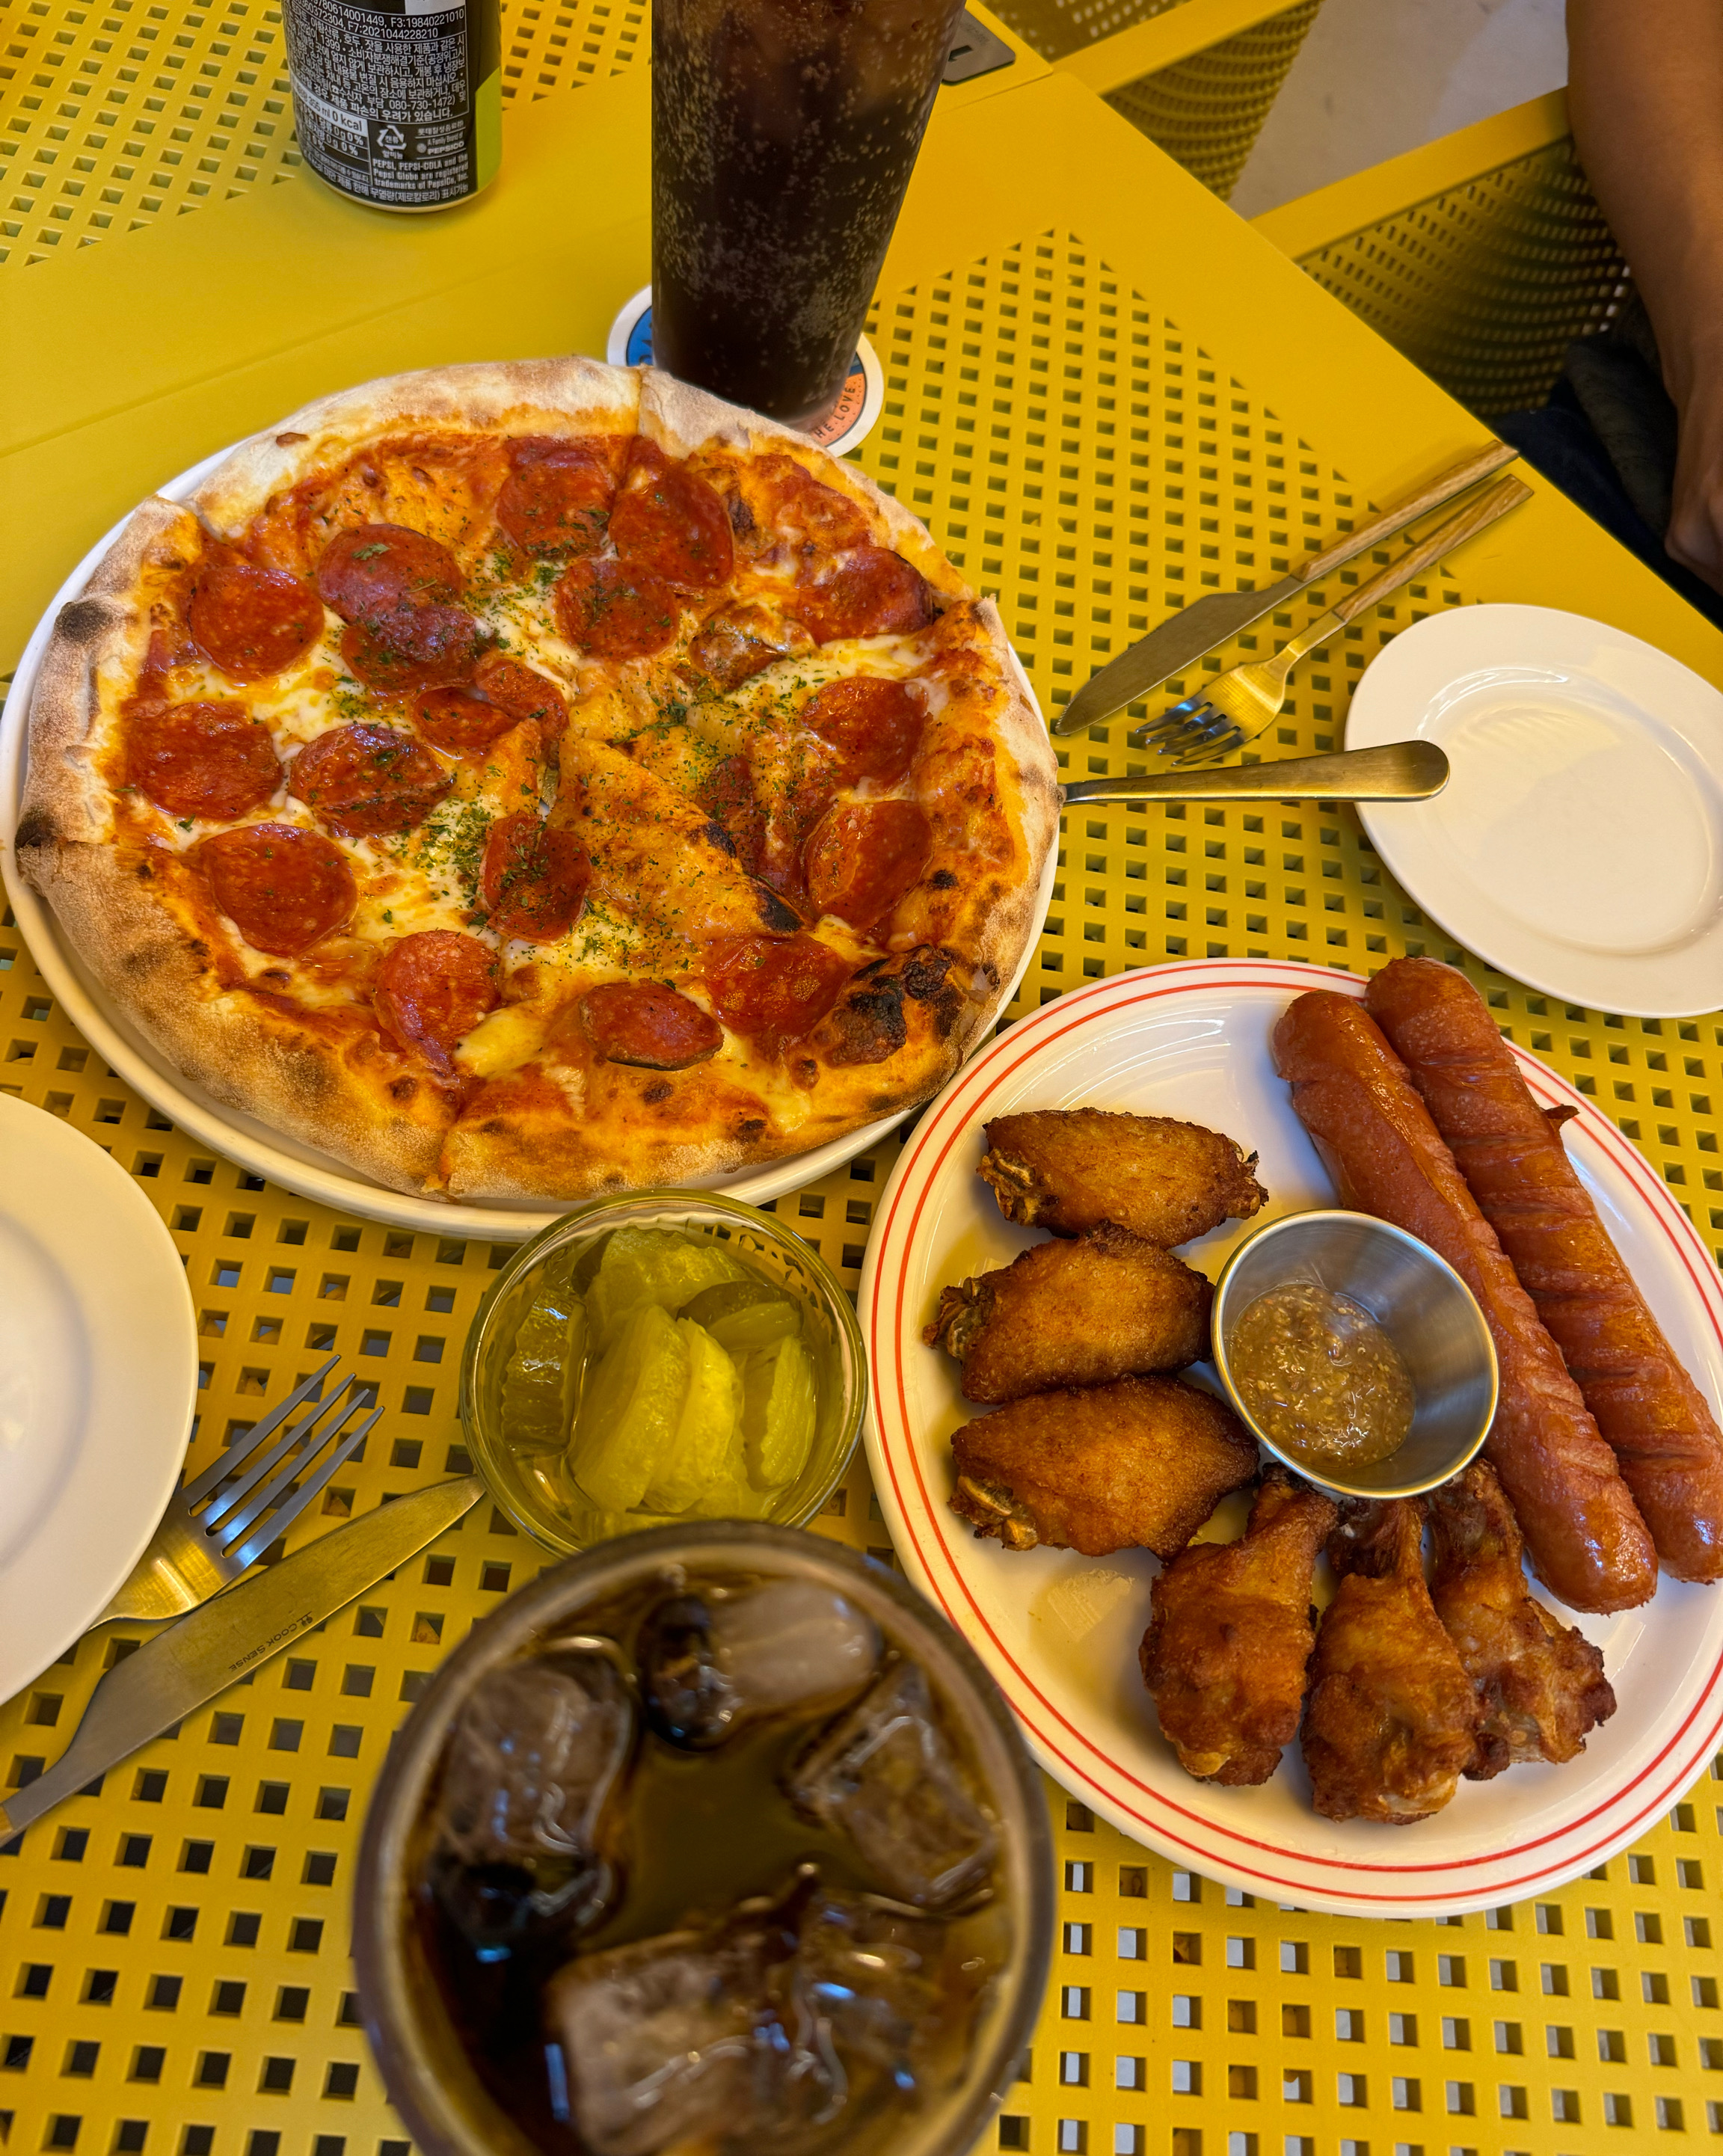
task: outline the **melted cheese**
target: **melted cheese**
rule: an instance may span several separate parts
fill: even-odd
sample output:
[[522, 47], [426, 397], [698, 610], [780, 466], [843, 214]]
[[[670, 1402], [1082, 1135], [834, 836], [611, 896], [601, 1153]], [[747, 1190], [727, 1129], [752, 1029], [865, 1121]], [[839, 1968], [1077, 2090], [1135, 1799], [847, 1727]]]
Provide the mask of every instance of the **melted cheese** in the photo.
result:
[[463, 1040], [457, 1052], [460, 1063], [476, 1076], [489, 1079], [520, 1067], [540, 1052], [554, 1014], [540, 1005], [505, 1005], [491, 1012]]
[[[466, 603], [498, 646], [552, 680], [569, 705], [571, 734], [617, 745], [654, 730], [659, 746], [643, 743], [638, 759], [691, 793], [711, 762], [785, 723], [825, 682], [861, 674], [905, 679], [926, 665], [930, 647], [922, 635], [845, 640], [782, 659], [721, 697], [692, 686], [685, 653], [703, 617], [699, 607], [684, 608], [681, 633], [669, 650], [618, 666], [582, 654], [563, 640], [554, 616], [555, 564], [536, 564], [524, 585], [500, 582], [513, 563], [500, 552], [469, 562]], [[529, 752], [530, 726], [504, 736], [479, 761], [433, 754], [456, 785], [412, 833], [341, 840], [360, 889], [351, 930], [295, 961], [269, 957], [232, 937], [231, 957], [248, 977], [322, 1009], [366, 1000], [377, 948], [405, 935], [446, 929], [498, 943], [484, 921], [479, 880], [485, 840], [496, 818], [541, 804], [544, 773]], [[246, 819], [320, 827], [288, 791], [292, 757], [329, 729], [362, 721], [413, 730], [400, 704], [372, 697], [346, 672], [340, 646], [346, 624], [326, 609], [323, 634], [314, 648], [283, 674], [242, 687], [201, 660], [172, 670], [166, 685], [175, 701], [242, 701], [269, 729], [285, 768], [282, 786]], [[457, 1050], [469, 1071], [489, 1079], [539, 1057], [555, 1017], [582, 982], [623, 976], [649, 937], [619, 902], [594, 895], [569, 933], [549, 947], [514, 942], [499, 950], [505, 978], [527, 962], [541, 969], [545, 987], [528, 1001], [506, 1004], [481, 1020]], [[758, 1095], [778, 1132], [793, 1132], [810, 1117], [812, 1101], [777, 1063], [728, 1031], [715, 1060], [736, 1082]], [[174, 819], [139, 795], [126, 793], [121, 814], [128, 829], [182, 852], [228, 824]], [[133, 686], [127, 669], [104, 669], [94, 754], [114, 773], [118, 763], [121, 707]], [[784, 598], [788, 575], [741, 563], [725, 603]], [[879, 946], [832, 918], [812, 930], [858, 967], [878, 954]], [[579, 1111], [580, 1074], [551, 1060], [553, 1070]], [[931, 713], [944, 707], [946, 685], [932, 680], [923, 685]], [[449, 540], [437, 519], [406, 520]], [[697, 981], [678, 983], [704, 1005]], [[657, 948], [653, 971], [663, 971], [668, 954]]]

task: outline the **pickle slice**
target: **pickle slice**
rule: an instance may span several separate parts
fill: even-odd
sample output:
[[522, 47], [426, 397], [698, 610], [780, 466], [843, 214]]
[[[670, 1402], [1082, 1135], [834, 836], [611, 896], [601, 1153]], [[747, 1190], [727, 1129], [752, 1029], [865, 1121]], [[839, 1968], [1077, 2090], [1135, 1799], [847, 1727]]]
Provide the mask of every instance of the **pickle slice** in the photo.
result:
[[617, 1340], [626, 1321], [639, 1308], [652, 1304], [668, 1317], [679, 1311], [704, 1288], [745, 1281], [749, 1277], [740, 1264], [712, 1240], [678, 1230], [625, 1226], [613, 1232], [586, 1296], [595, 1347], [605, 1351]]
[[504, 1440], [515, 1451], [526, 1455], [561, 1450], [567, 1442], [583, 1370], [587, 1326], [586, 1309], [570, 1284], [576, 1251], [567, 1245], [546, 1261], [526, 1312], [517, 1330], [500, 1391]]
[[806, 1465], [815, 1435], [815, 1387], [812, 1360], [800, 1340], [791, 1337], [747, 1356], [743, 1370], [742, 1429], [746, 1463], [750, 1481], [761, 1490], [774, 1491], [794, 1481]]
[[801, 1331], [802, 1307], [792, 1296], [755, 1278], [705, 1289], [685, 1307], [681, 1314], [703, 1325], [731, 1356], [764, 1348]]
[[739, 1467], [735, 1474], [712, 1486], [691, 1510], [694, 1516], [703, 1518], [735, 1518], [754, 1519], [763, 1517], [771, 1504], [771, 1493], [756, 1488]]
[[655, 1302], [648, 1302], [628, 1318], [614, 1343], [603, 1355], [587, 1389], [574, 1432], [569, 1471], [589, 1499], [605, 1512], [623, 1512], [638, 1505], [648, 1485], [668, 1455], [689, 1383], [689, 1347], [673, 1319]]
[[688, 1350], [688, 1383], [670, 1444], [643, 1496], [642, 1503], [649, 1511], [674, 1514], [705, 1509], [703, 1501], [714, 1486], [742, 1474], [739, 1435], [741, 1383], [732, 1359], [705, 1328], [685, 1317], [674, 1322]]

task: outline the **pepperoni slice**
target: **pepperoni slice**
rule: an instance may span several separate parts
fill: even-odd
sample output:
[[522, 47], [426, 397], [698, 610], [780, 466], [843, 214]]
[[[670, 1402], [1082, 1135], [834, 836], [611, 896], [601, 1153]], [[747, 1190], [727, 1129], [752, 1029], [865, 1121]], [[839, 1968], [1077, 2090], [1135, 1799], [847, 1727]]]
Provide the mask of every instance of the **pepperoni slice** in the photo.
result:
[[723, 1032], [718, 1021], [686, 997], [658, 983], [607, 983], [588, 992], [579, 1005], [582, 1024], [601, 1058], [607, 1061], [659, 1070], [679, 1070], [710, 1057], [722, 1044]]
[[473, 683], [483, 697], [510, 713], [514, 721], [536, 720], [546, 742], [559, 738], [567, 727], [567, 705], [554, 681], [505, 653], [490, 651], [479, 660]]
[[163, 675], [177, 666], [190, 662], [197, 656], [197, 649], [183, 627], [173, 619], [167, 608], [159, 603], [151, 610], [151, 627], [140, 681]]
[[854, 549], [821, 570], [796, 593], [793, 608], [819, 644], [844, 639], [914, 632], [924, 627], [935, 618], [930, 588], [915, 568], [892, 551], [870, 545]]
[[921, 877], [931, 850], [931, 831], [923, 811], [910, 801], [891, 800], [834, 804], [810, 838], [804, 855], [804, 875], [808, 895], [819, 911], [833, 913], [859, 929], [869, 929]]
[[811, 937], [800, 936], [787, 940], [736, 935], [715, 940], [707, 948], [703, 971], [709, 994], [720, 1019], [738, 1032], [776, 1041], [799, 1038], [811, 1029], [831, 1007], [853, 969], [849, 961]]
[[802, 466], [787, 455], [774, 454], [759, 459], [756, 469], [770, 498], [774, 525], [804, 543], [836, 552], [867, 542], [870, 526], [861, 509], [835, 490], [813, 479]]
[[656, 577], [641, 572], [618, 559], [575, 560], [556, 582], [555, 598], [558, 624], [569, 644], [589, 655], [615, 659], [640, 658], [661, 649], [675, 637], [680, 603], [669, 585]]
[[341, 650], [347, 668], [361, 683], [382, 695], [397, 695], [466, 681], [472, 677], [480, 651], [480, 632], [477, 622], [461, 608], [447, 604], [403, 603], [349, 626], [343, 634]]
[[727, 608], [709, 618], [689, 647], [689, 659], [721, 691], [727, 692], [781, 659], [813, 646], [813, 640], [801, 624], [777, 618], [766, 607], [746, 603]]
[[298, 753], [290, 768], [289, 790], [337, 834], [349, 837], [404, 831], [416, 824], [450, 788], [453, 780], [413, 737], [389, 726], [361, 721], [336, 727], [322, 733]]
[[876, 676], [860, 676], [828, 682], [801, 711], [801, 721], [838, 752], [843, 783], [853, 784], [866, 778], [890, 785], [903, 777], [912, 762], [926, 715], [916, 692], [902, 682]]
[[285, 670], [315, 645], [323, 629], [324, 610], [319, 594], [304, 581], [279, 571], [236, 562], [213, 564], [198, 576], [187, 610], [191, 635], [206, 656], [233, 680], [249, 684]]
[[467, 687], [447, 686], [423, 691], [414, 706], [414, 715], [420, 731], [435, 747], [451, 756], [481, 751], [518, 723], [515, 714]]
[[356, 882], [342, 850], [321, 834], [290, 824], [263, 823], [220, 832], [196, 846], [188, 859], [209, 885], [218, 904], [252, 947], [273, 956], [295, 957], [349, 921], [357, 898]]
[[733, 539], [728, 512], [716, 490], [679, 465], [668, 463], [653, 445], [637, 441], [625, 485], [611, 512], [610, 533], [620, 557], [638, 571], [681, 588], [703, 593], [728, 583], [735, 568]]
[[526, 552], [589, 555], [602, 546], [617, 483], [618, 439], [611, 436], [564, 442], [551, 438], [526, 438], [510, 443], [511, 474], [500, 489], [495, 508], [496, 521], [506, 535]]
[[567, 725], [567, 708], [553, 682], [507, 654], [490, 651], [479, 661], [471, 687], [450, 685], [426, 690], [417, 700], [413, 711], [420, 730], [435, 747], [451, 756], [479, 752], [524, 720], [536, 720], [546, 741], [558, 739]]
[[458, 600], [463, 587], [460, 568], [449, 549], [426, 536], [403, 526], [381, 523], [366, 525], [337, 533], [323, 552], [315, 572], [316, 588], [325, 603], [349, 623], [360, 622], [403, 603], [430, 604]]
[[570, 831], [549, 826], [528, 810], [498, 819], [492, 826], [483, 857], [480, 881], [490, 926], [500, 937], [549, 943], [564, 934], [582, 913], [592, 870], [587, 855]]
[[138, 701], [126, 711], [126, 780], [174, 816], [233, 818], [259, 805], [273, 794], [280, 781], [280, 768], [269, 731], [240, 703], [221, 701], [171, 703]]
[[766, 859], [767, 818], [755, 789], [751, 767], [746, 757], [733, 754], [719, 761], [705, 776], [696, 795], [700, 805], [730, 839], [738, 861], [749, 875], [759, 876]]
[[379, 966], [372, 1001], [382, 1028], [404, 1047], [417, 1050], [434, 1071], [449, 1077], [455, 1073], [451, 1050], [500, 999], [495, 978], [494, 954], [474, 937], [451, 931], [431, 931], [403, 937], [391, 946]]

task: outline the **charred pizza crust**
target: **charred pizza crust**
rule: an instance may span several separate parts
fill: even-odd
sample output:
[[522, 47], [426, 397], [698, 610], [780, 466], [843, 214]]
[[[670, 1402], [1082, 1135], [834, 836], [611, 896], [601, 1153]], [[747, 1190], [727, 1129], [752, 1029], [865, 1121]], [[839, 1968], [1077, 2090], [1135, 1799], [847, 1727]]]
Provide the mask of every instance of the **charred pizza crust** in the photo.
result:
[[[803, 1151], [928, 1098], [995, 1016], [1007, 982], [1037, 927], [1038, 886], [1058, 829], [1054, 757], [1032, 695], [991, 602], [977, 598], [916, 520], [856, 471], [785, 430], [655, 373], [563, 360], [428, 370], [323, 398], [236, 450], [187, 504], [145, 503], [55, 626], [32, 697], [29, 772], [17, 855], [85, 963], [126, 1016], [191, 1079], [217, 1099], [402, 1190], [474, 1201], [498, 1197], [577, 1198], [592, 1192], [696, 1179]], [[322, 476], [405, 440], [426, 444], [428, 465], [443, 440], [638, 434], [679, 465], [731, 490], [762, 459], [785, 460], [854, 506], [874, 545], [910, 563], [936, 595], [937, 617], [886, 659], [925, 683], [929, 713], [907, 785], [933, 832], [926, 875], [869, 932], [827, 937], [851, 959], [852, 975], [805, 1039], [761, 1040], [726, 1027], [721, 1050], [689, 1068], [659, 1070], [596, 1058], [568, 1012], [584, 985], [671, 963], [663, 949], [601, 957], [501, 944], [503, 1004], [433, 1068], [372, 1014], [377, 966], [392, 940], [385, 896], [403, 875], [358, 842], [359, 908], [314, 966], [272, 963], [250, 947], [216, 903], [191, 851], [214, 825], [178, 824], [138, 803], [117, 759], [121, 707], [136, 690], [151, 650], [152, 622], [211, 548], [263, 534], [261, 560], [276, 565], [286, 509]], [[636, 752], [582, 671], [559, 679], [554, 639], [526, 655], [558, 682], [574, 708], [560, 768], [565, 812], [582, 760]], [[488, 511], [431, 472], [424, 500], [454, 544], [467, 547]], [[559, 782], [556, 748], [528, 730], [526, 751], [498, 750], [485, 771], [523, 793], [541, 754], [547, 798]], [[317, 827], [285, 788], [250, 819]], [[772, 893], [719, 864], [774, 935]], [[290, 737], [277, 701], [259, 709], [290, 756], [319, 730]], [[698, 952], [678, 960], [674, 986], [703, 1001]], [[334, 524], [361, 521], [337, 504]]]

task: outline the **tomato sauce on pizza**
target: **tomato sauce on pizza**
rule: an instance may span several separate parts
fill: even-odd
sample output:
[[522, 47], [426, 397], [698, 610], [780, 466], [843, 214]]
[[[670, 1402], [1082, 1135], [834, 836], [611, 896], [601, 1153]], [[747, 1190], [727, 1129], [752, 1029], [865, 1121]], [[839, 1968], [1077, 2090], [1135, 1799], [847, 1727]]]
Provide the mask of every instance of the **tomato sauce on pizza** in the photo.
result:
[[18, 855], [110, 998], [197, 1083], [390, 1186], [451, 1199], [563, 1198], [723, 1173], [813, 1146], [927, 1098], [990, 1021], [1029, 938], [1058, 817], [1053, 754], [1000, 623], [906, 511], [800, 438], [653, 373], [562, 361], [430, 371], [326, 399], [236, 452], [187, 503], [147, 502], [57, 627], [33, 703], [30, 772]]

